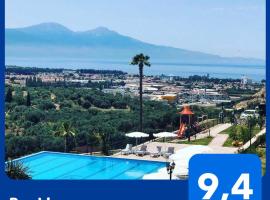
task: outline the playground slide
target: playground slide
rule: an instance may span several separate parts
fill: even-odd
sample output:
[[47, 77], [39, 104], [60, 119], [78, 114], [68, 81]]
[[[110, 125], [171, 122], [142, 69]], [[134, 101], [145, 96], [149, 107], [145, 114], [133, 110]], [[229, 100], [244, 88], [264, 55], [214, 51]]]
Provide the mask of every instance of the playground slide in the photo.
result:
[[184, 133], [186, 129], [186, 124], [185, 123], [181, 123], [179, 127], [178, 136], [179, 137], [183, 137], [184, 135]]

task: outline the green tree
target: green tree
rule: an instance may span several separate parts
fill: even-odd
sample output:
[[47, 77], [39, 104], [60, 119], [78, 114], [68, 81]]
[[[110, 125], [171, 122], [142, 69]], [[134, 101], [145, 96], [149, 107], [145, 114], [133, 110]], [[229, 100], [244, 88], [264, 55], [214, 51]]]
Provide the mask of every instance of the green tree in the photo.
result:
[[144, 66], [146, 66], [150, 67], [151, 65], [149, 61], [150, 57], [141, 53], [133, 57], [132, 62], [131, 60], [131, 65], [138, 65], [139, 67], [140, 86], [139, 88], [140, 98], [140, 127], [139, 129], [142, 133], [143, 125], [143, 101], [142, 103], [143, 87], [142, 89], [143, 85], [142, 81], [143, 79], [143, 70]]
[[69, 137], [75, 137], [76, 133], [75, 133], [74, 129], [71, 124], [67, 122], [63, 122], [60, 127], [58, 131], [55, 132], [56, 137], [57, 136], [60, 136], [64, 138], [65, 146], [65, 152], [67, 152], [67, 142]]
[[25, 116], [26, 120], [27, 120], [36, 124], [43, 120], [45, 117], [44, 113], [39, 110], [32, 110], [34, 111], [27, 112]]
[[10, 103], [11, 101], [12, 103], [13, 98], [12, 91], [13, 90], [9, 87], [7, 91], [5, 101]]
[[29, 106], [27, 107], [31, 106], [31, 99], [30, 94], [31, 93], [27, 92], [26, 101], [26, 106]]
[[259, 116], [258, 120], [258, 124], [260, 128], [261, 131], [264, 125], [264, 120], [263, 116]]
[[108, 156], [109, 154], [109, 148], [110, 134], [106, 133], [97, 133], [95, 134], [99, 141], [101, 145], [102, 151], [103, 154]]
[[100, 138], [101, 137], [99, 137], [95, 134], [91, 134], [93, 133], [89, 134], [88, 134], [86, 139], [87, 147], [89, 146], [90, 148], [90, 152], [92, 155], [93, 149], [93, 147], [98, 145]]
[[7, 162], [5, 170], [9, 178], [17, 180], [27, 180], [32, 179], [29, 172], [29, 169], [22, 164], [23, 163], [17, 162], [13, 162], [9, 161], [11, 162]]
[[109, 155], [110, 144], [111, 138], [114, 134], [116, 131], [115, 127], [108, 123], [104, 124], [101, 124], [95, 127], [95, 131], [94, 129], [95, 135], [98, 139], [101, 146], [102, 152], [105, 155]]
[[230, 132], [229, 131], [229, 136], [232, 140], [236, 141], [240, 139], [240, 136], [237, 130], [236, 126], [232, 126]]
[[84, 101], [82, 105], [83, 108], [88, 109], [91, 107], [91, 103], [88, 101]]
[[245, 142], [249, 140], [250, 142], [250, 149], [251, 147], [251, 140], [253, 136], [253, 130], [257, 123], [257, 121], [255, 117], [248, 117], [248, 127], [249, 137]]
[[237, 130], [237, 134], [238, 132], [239, 137], [243, 143], [246, 143], [249, 139], [249, 131], [247, 127], [245, 126], [239, 126]]
[[54, 103], [53, 103], [49, 100], [43, 100], [43, 102], [42, 100], [38, 106], [40, 109], [45, 110], [55, 109], [55, 107]]

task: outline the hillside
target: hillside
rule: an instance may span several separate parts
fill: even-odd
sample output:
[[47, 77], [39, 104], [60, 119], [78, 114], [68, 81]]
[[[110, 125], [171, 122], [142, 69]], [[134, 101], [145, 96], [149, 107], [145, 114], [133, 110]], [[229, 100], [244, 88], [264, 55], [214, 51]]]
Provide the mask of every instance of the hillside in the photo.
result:
[[257, 65], [265, 65], [263, 60], [248, 58], [229, 58], [193, 51], [177, 48], [151, 44], [126, 36], [120, 34], [104, 27], [99, 27], [92, 30], [76, 32], [56, 23], [45, 23], [28, 27], [11, 29], [7, 28], [5, 31], [6, 53], [6, 57], [17, 57], [21, 58], [42, 57], [50, 58], [59, 57], [64, 58], [66, 57], [80, 59], [82, 58], [104, 60], [129, 60], [134, 54], [142, 52], [151, 55], [151, 59], [155, 61], [176, 62], [186, 64], [234, 64]]

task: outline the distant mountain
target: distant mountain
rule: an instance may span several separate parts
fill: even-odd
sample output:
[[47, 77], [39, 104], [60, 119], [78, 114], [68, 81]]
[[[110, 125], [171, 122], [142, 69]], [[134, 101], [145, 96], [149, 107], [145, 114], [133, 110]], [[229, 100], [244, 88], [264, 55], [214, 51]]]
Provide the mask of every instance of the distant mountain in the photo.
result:
[[265, 61], [259, 59], [245, 58], [228, 58], [204, 53], [165, 46], [151, 44], [137, 40], [127, 36], [122, 35], [116, 32], [103, 27], [99, 27], [93, 30], [85, 31], [75, 32], [57, 23], [43, 23], [38, 25], [22, 28], [5, 29], [6, 55], [8, 57], [30, 58], [32, 57], [53, 58], [57, 57], [62, 58], [86, 59], [111, 60], [125, 60], [129, 61], [132, 56], [137, 53], [144, 53], [150, 55], [152, 61], [161, 62], [175, 62], [185, 64], [229, 64], [264, 65]]

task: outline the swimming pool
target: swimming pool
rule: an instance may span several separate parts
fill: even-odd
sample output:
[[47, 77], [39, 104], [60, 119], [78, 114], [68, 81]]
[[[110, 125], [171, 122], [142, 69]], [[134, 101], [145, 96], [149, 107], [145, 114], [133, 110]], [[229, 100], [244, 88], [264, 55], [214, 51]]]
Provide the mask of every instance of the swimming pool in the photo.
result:
[[144, 161], [138, 160], [124, 159], [108, 157], [100, 157], [84, 155], [73, 154], [67, 153], [45, 152], [41, 152], [39, 153], [17, 159], [14, 161], [19, 161], [29, 168], [29, 172], [33, 180], [130, 180], [141, 179], [146, 174], [155, 172], [167, 165], [163, 162]]

